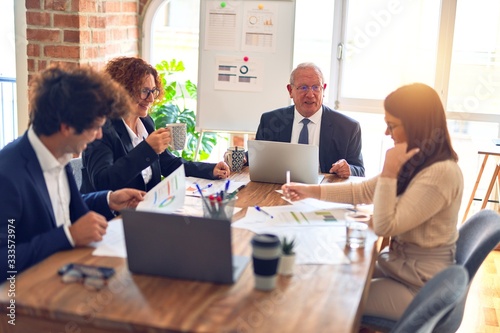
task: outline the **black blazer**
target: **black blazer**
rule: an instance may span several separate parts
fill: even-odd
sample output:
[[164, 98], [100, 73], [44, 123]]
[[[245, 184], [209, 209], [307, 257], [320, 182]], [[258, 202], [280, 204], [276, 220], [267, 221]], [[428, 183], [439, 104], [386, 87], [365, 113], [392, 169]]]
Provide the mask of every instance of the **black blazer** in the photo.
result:
[[[213, 170], [216, 164], [199, 162], [191, 162], [175, 156], [167, 150], [158, 155], [145, 140], [133, 148], [130, 137], [121, 118], [119, 119], [109, 119], [103, 127], [103, 137], [91, 143], [83, 153], [82, 158], [83, 167], [81, 193], [87, 193], [97, 190], [115, 190], [128, 187], [148, 191], [161, 181], [161, 175], [167, 176], [177, 169], [180, 165], [184, 165], [186, 176], [191, 176], [209, 179], [214, 179]], [[155, 129], [153, 120], [149, 115], [141, 119], [148, 133], [152, 133]], [[152, 178], [146, 186], [140, 171], [150, 166], [152, 170]]]
[[[349, 163], [352, 176], [364, 176], [365, 171], [361, 152], [362, 144], [360, 124], [355, 120], [329, 108], [323, 104], [320, 133], [319, 154], [319, 161], [321, 172], [328, 173], [333, 163], [341, 159], [345, 159]], [[290, 142], [291, 138], [294, 116], [294, 105], [267, 112], [262, 114], [259, 126], [256, 135], [256, 139], [260, 140], [284, 142]]]
[[[5, 281], [8, 271], [15, 271], [20, 272], [59, 251], [73, 249], [62, 227], [57, 227], [50, 198], [41, 166], [26, 133], [22, 136], [0, 150], [0, 277], [1, 282]], [[89, 208], [103, 214], [109, 219], [115, 216], [110, 211], [107, 201], [107, 190], [82, 196], [78, 190], [70, 165], [65, 166], [70, 192], [70, 202], [69, 211], [72, 224], [88, 212]], [[12, 249], [12, 244], [15, 244], [15, 261], [14, 268], [8, 266], [8, 249]], [[13, 238], [10, 230], [15, 230], [15, 238]]]

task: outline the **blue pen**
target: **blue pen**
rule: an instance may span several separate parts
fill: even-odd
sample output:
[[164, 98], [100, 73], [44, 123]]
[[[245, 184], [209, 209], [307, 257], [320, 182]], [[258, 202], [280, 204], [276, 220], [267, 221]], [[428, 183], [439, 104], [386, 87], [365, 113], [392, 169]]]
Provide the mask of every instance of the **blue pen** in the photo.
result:
[[213, 186], [213, 185], [214, 184], [211, 183], [207, 184], [204, 188], [203, 186], [202, 190], [207, 189]]
[[196, 182], [195, 185], [198, 191], [199, 192], [203, 203], [210, 213], [212, 212], [212, 210], [210, 206], [209, 202], [207, 202], [207, 198], [203, 195], [202, 190], [198, 184]]
[[[209, 188], [213, 186], [213, 185], [214, 184], [210, 183], [202, 188], [201, 189], [197, 183], [194, 184], [196, 185], [198, 192], [201, 194], [199, 195], [203, 195], [202, 192], [202, 190], [208, 189]], [[193, 191], [194, 194], [197, 191]]]
[[255, 208], [256, 210], [265, 214], [271, 218], [271, 219], [274, 218], [273, 215], [272, 215], [269, 213], [265, 211], [260, 207], [259, 206], [255, 206]]
[[225, 188], [224, 192], [227, 193], [230, 185], [230, 181], [229, 179], [226, 181]]

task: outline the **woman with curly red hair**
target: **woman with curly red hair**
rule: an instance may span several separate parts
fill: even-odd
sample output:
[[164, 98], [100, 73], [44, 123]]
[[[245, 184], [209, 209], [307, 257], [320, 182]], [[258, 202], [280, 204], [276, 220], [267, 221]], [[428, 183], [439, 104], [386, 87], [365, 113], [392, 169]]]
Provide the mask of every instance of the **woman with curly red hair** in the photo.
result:
[[155, 129], [154, 123], [148, 112], [154, 102], [162, 97], [164, 92], [159, 75], [155, 68], [140, 58], [132, 57], [118, 57], [108, 62], [105, 70], [114, 80], [122, 85], [128, 92], [134, 103], [134, 109], [126, 110], [124, 116], [110, 118], [103, 128], [103, 137], [93, 142], [83, 153], [83, 180], [81, 189], [83, 193], [107, 189], [113, 190], [126, 187], [130, 187], [147, 191], [160, 182], [162, 176], [167, 176], [180, 166], [184, 164], [186, 176], [191, 176], [209, 179], [227, 178], [230, 173], [229, 167], [222, 161], [216, 164], [200, 162], [191, 162], [175, 156], [167, 149], [171, 141], [170, 130], [165, 128]]

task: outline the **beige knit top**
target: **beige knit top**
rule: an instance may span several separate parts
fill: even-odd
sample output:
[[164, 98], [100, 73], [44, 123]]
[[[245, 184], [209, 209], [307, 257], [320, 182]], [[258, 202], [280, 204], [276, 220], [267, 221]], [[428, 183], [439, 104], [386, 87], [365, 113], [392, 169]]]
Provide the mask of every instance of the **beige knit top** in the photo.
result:
[[463, 176], [457, 163], [452, 160], [448, 160], [435, 163], [419, 172], [412, 180], [405, 191], [398, 198], [397, 193], [397, 180], [378, 176], [359, 183], [339, 183], [320, 186], [321, 190], [320, 200], [357, 204], [374, 204], [373, 227], [376, 234], [380, 236], [395, 236], [400, 243], [412, 243], [424, 248], [431, 248], [455, 243], [458, 237], [457, 222], [463, 191]]

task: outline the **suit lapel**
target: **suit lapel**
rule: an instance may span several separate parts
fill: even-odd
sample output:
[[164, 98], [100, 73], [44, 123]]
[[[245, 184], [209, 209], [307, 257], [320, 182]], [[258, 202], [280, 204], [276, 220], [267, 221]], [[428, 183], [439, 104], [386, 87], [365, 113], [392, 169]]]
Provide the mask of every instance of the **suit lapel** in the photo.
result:
[[[333, 128], [333, 123], [331, 117], [327, 116], [330, 114], [325, 111], [324, 106], [322, 108], [322, 115], [320, 133], [319, 152], [319, 156], [320, 164], [324, 160], [323, 156], [327, 156], [329, 151], [332, 144], [333, 132], [332, 134]], [[327, 168], [327, 166], [320, 165], [321, 168]], [[328, 168], [329, 170], [329, 165]]]
[[134, 147], [133, 148], [132, 142], [122, 119], [118, 119], [112, 119], [111, 121], [115, 130], [127, 153], [131, 151]]
[[285, 112], [283, 116], [283, 121], [287, 124], [281, 132], [280, 136], [279, 141], [284, 142], [291, 142], [292, 131], [294, 120], [294, 118], [295, 106], [293, 105], [285, 109]]
[[56, 227], [56, 223], [52, 205], [50, 200], [50, 196], [48, 192], [43, 173], [39, 162], [35, 152], [28, 139], [28, 138], [26, 133], [20, 143], [22, 147], [21, 152], [26, 161], [26, 167], [29, 177], [31, 177], [37, 191], [38, 196], [41, 198], [45, 205], [48, 213], [51, 219], [53, 226]]
[[[161, 178], [161, 172], [160, 161], [159, 159], [151, 164], [152, 172], [152, 180], [154, 180], [154, 182], [149, 182], [149, 184], [155, 183], [153, 184], [155, 184], [159, 182]], [[147, 116], [145, 117], [140, 119], [145, 127], [148, 133], [149, 134], [150, 134], [155, 130], [154, 123], [151, 117]]]

